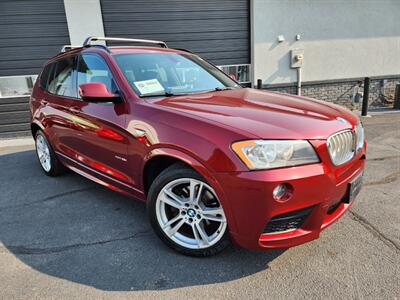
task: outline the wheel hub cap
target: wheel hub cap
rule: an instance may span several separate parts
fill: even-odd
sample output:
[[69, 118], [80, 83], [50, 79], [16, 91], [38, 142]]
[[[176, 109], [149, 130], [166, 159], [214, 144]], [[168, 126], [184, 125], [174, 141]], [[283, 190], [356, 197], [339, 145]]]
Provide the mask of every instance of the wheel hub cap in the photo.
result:
[[193, 209], [189, 209], [187, 212], [187, 214], [189, 217], [193, 217], [197, 214], [196, 213]]

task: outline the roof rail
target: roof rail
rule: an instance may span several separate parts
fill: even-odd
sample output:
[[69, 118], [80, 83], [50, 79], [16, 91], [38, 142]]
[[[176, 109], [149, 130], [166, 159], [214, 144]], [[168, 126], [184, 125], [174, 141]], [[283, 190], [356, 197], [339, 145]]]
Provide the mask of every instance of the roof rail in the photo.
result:
[[69, 51], [73, 49], [83, 47], [79, 45], [64, 45], [61, 49], [61, 51], [59, 52], [63, 53]]
[[87, 47], [92, 46], [91, 42], [96, 41], [110, 41], [129, 42], [139, 43], [150, 44], [154, 44], [158, 45], [163, 48], [168, 48], [165, 42], [153, 40], [139, 39], [121, 38], [109, 37], [90, 37], [86, 38], [83, 44], [83, 47]]

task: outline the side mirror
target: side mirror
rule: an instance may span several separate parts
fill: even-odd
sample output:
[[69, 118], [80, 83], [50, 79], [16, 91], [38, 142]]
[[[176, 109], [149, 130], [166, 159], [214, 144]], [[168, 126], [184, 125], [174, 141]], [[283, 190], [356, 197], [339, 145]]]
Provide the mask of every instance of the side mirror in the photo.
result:
[[98, 82], [93, 82], [91, 83], [84, 83], [79, 85], [79, 93], [81, 97], [84, 101], [91, 102], [112, 102], [116, 103], [121, 101], [121, 97], [119, 95], [111, 93], [108, 91], [106, 85], [102, 83]]

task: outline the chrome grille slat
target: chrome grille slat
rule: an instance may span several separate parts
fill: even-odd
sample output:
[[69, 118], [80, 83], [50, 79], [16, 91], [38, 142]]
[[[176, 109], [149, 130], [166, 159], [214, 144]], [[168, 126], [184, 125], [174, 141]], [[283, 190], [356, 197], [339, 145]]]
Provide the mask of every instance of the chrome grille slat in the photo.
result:
[[340, 158], [341, 160], [339, 161], [343, 161], [346, 154], [345, 151], [346, 136], [347, 134], [345, 133], [341, 135], [339, 135], [340, 139], [341, 148], [340, 149], [340, 154], [341, 154]]
[[345, 146], [344, 148], [345, 138], [346, 133], [343, 134], [339, 135], [338, 136], [339, 149], [338, 151], [340, 155], [339, 158], [340, 156], [340, 160], [341, 162], [344, 158], [345, 153], [344, 152]]
[[327, 142], [328, 150], [330, 156], [332, 161], [335, 165], [339, 165], [343, 164], [352, 159], [354, 155], [355, 151], [355, 138], [353, 132], [350, 130], [346, 130], [334, 134], [329, 137]]
[[343, 141], [342, 156], [343, 161], [347, 156], [346, 149], [348, 149], [348, 146], [349, 142], [348, 144], [349, 139], [348, 132], [347, 132], [343, 135], [342, 136]]

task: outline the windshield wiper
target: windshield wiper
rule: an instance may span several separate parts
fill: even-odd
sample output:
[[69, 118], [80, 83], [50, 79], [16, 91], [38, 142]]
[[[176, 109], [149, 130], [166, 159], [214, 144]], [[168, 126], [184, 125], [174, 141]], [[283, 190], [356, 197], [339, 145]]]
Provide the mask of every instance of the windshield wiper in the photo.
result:
[[233, 87], [225, 87], [223, 88], [217, 87], [216, 86], [215, 91], [217, 91], [232, 90], [236, 88]]
[[165, 93], [161, 93], [145, 94], [140, 96], [141, 98], [148, 97], [160, 97], [164, 96], [166, 97], [175, 96], [175, 94], [171, 92], [163, 92]]

